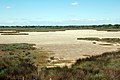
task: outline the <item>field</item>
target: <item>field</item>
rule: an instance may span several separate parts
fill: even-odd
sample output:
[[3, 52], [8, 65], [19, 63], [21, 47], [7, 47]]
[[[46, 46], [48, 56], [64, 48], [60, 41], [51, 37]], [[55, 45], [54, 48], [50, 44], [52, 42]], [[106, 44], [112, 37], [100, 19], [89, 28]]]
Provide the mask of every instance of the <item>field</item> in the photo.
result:
[[[97, 30], [87, 29], [69, 28], [65, 28], [58, 29], [60, 28], [5, 28], [1, 28], [0, 37], [0, 63], [0, 78], [2, 79], [9, 80], [18, 79], [23, 80], [21, 79], [30, 80], [34, 79], [39, 80], [119, 80], [120, 76], [120, 68], [119, 70], [120, 62], [120, 34], [119, 30], [114, 32], [115, 31], [107, 31], [102, 29], [98, 31], [98, 28]], [[106, 74], [109, 73], [111, 74]]]

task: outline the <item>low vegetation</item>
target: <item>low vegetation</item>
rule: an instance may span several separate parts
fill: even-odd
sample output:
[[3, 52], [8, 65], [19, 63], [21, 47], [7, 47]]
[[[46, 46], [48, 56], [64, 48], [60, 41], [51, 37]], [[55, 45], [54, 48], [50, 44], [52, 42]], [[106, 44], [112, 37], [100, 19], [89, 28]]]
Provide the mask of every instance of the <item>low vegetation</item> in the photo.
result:
[[58, 67], [54, 68], [45, 68], [38, 74], [40, 74], [39, 77], [40, 80], [51, 80], [49, 79], [54, 80], [119, 80], [120, 78], [120, 51], [116, 51], [118, 52], [108, 52], [101, 55], [89, 57], [85, 59], [78, 59], [74, 65], [73, 64], [72, 68], [65, 67], [63, 68]]
[[27, 33], [3, 33], [0, 35], [30, 35]]
[[[22, 43], [24, 44], [1, 44], [0, 47], [0, 79], [3, 80], [119, 80], [120, 78], [120, 51], [112, 52], [108, 52], [104, 53], [101, 55], [93, 56], [83, 59], [78, 59], [74, 65], [73, 64], [71, 68], [69, 68], [66, 66], [62, 68], [58, 67], [52, 68], [45, 68], [45, 63], [47, 63], [47, 59], [48, 57], [44, 51], [39, 51], [35, 48], [31, 46], [33, 46], [33, 44]], [[42, 68], [39, 68], [40, 67]], [[40, 69], [42, 70], [39, 70]]]
[[16, 80], [17, 79], [22, 80], [26, 79], [24, 80], [32, 80], [32, 78], [36, 78], [37, 72], [37, 66], [34, 65], [34, 61], [33, 60], [32, 61], [33, 57], [28, 57], [30, 56], [23, 55], [24, 57], [19, 56], [18, 54], [10, 53], [8, 54], [2, 55], [0, 58], [0, 79], [3, 80]]
[[103, 55], [89, 56], [84, 59], [80, 59], [76, 60], [75, 64], [73, 64], [71, 68], [69, 68], [66, 66], [62, 68], [58, 67], [50, 68], [46, 68], [48, 60], [48, 56], [47, 52], [43, 51], [44, 50], [39, 50], [32, 46], [36, 46], [34, 44], [20, 43], [21, 44], [18, 43], [14, 44], [1, 44], [0, 47], [0, 80], [119, 80], [120, 78], [120, 51], [108, 52], [101, 54]]
[[90, 37], [86, 38], [77, 38], [77, 40], [85, 40], [94, 41], [98, 41], [111, 43], [120, 43], [120, 38], [95, 38]]
[[43, 67], [46, 66], [47, 62], [48, 55], [47, 52], [39, 50], [32, 46], [36, 46], [34, 44], [20, 43], [16, 43], [14, 44], [0, 44], [0, 80], [34, 80], [34, 79], [36, 80], [38, 77], [38, 70]]
[[14, 43], [12, 44], [0, 44], [0, 50], [3, 51], [7, 51], [20, 50], [32, 50], [30, 49], [35, 50], [35, 47], [32, 47], [36, 45], [35, 44], [31, 44], [23, 43], [19, 44], [21, 43]]

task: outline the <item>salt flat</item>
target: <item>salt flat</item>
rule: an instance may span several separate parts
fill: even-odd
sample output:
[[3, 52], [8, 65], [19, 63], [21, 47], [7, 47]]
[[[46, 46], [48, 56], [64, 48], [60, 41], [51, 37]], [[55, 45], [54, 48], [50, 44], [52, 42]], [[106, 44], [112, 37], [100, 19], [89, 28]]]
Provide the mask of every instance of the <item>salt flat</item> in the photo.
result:
[[104, 52], [113, 51], [118, 49], [116, 48], [120, 48], [120, 46], [110, 45], [112, 46], [107, 46], [99, 45], [99, 43], [95, 44], [94, 44], [90, 41], [80, 41], [76, 39], [78, 38], [91, 37], [108, 38], [120, 38], [120, 32], [110, 32], [104, 31], [88, 30], [66, 30], [68, 31], [64, 31], [48, 32], [26, 32], [24, 33], [29, 33], [29, 35], [0, 35], [0, 44], [7, 43], [31, 43], [36, 44], [36, 47], [41, 49], [45, 49], [44, 50], [53, 52], [55, 57], [57, 57], [67, 60], [75, 60], [79, 58], [84, 58], [85, 56], [83, 55], [95, 55], [100, 54]]

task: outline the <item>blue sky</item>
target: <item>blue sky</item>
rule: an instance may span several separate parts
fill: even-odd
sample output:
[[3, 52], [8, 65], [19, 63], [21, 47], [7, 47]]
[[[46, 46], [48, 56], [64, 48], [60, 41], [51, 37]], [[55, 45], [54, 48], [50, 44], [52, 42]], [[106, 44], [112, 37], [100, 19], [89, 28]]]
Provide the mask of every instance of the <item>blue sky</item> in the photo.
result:
[[119, 24], [120, 22], [120, 0], [0, 0], [0, 25], [85, 25], [102, 24]]

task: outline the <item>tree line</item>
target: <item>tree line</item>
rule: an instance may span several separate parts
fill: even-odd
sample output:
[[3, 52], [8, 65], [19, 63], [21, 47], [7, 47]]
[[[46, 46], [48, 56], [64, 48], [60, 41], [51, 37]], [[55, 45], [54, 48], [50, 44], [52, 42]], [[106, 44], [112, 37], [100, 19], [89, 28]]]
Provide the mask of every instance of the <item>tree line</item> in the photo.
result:
[[107, 28], [112, 29], [112, 28], [116, 29], [120, 28], [120, 24], [113, 24], [115, 25], [111, 24], [104, 24], [102, 25], [75, 25], [61, 26], [38, 26], [40, 25], [34, 26], [0, 26], [0, 28], [49, 28], [54, 29], [67, 28], [71, 28], [84, 29], [88, 29], [96, 28], [100, 29], [98, 28], [102, 29]]

